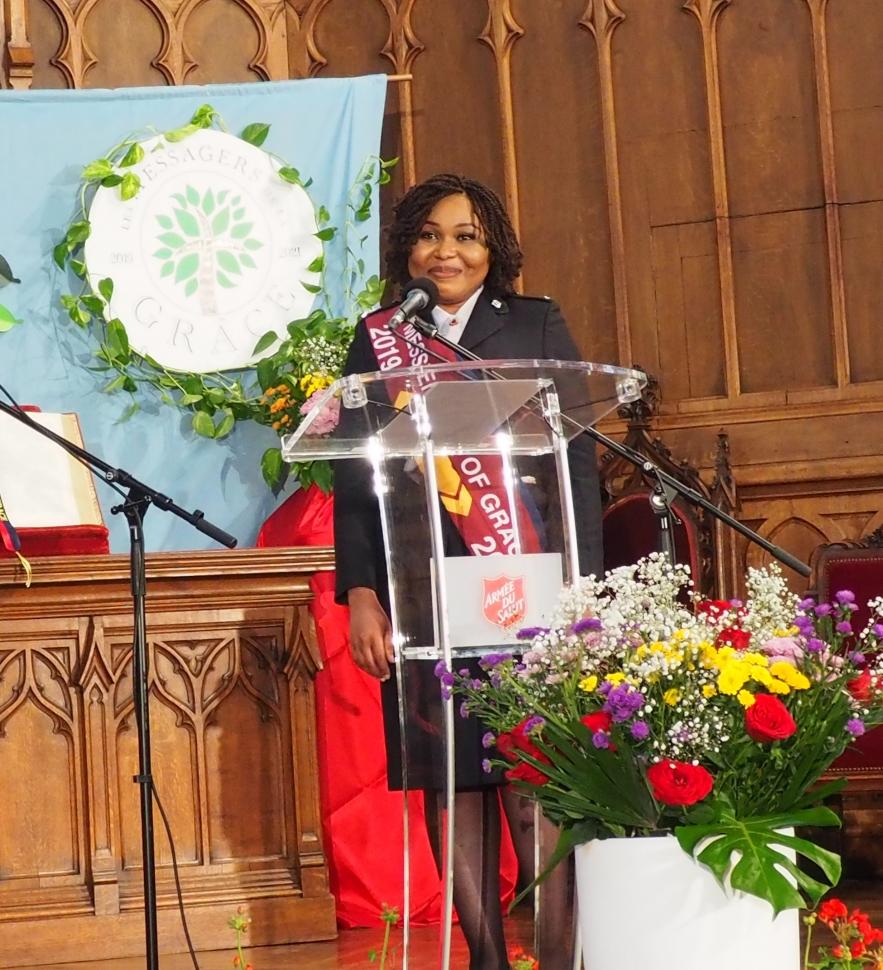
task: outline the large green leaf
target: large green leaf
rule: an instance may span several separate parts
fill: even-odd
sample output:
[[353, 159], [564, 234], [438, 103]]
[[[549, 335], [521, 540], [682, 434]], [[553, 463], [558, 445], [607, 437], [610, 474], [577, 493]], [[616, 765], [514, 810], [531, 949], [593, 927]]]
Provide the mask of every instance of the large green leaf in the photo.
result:
[[[682, 848], [711, 869], [722, 886], [729, 880], [731, 887], [767, 900], [776, 914], [787, 908], [814, 907], [825, 893], [840, 880], [841, 864], [839, 856], [805, 839], [781, 832], [799, 826], [827, 827], [840, 825], [840, 819], [826, 807], [816, 807], [749, 819], [740, 819], [727, 809], [723, 809], [716, 820], [708, 824], [679, 826], [674, 831]], [[783, 847], [814, 862], [828, 882], [823, 882], [808, 875], [783, 853]]]

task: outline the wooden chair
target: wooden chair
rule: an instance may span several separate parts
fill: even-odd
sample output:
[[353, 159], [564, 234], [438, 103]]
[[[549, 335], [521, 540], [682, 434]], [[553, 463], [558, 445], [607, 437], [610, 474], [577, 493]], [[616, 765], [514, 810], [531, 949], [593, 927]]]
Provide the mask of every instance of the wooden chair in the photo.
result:
[[[604, 555], [605, 570], [629, 564], [659, 548], [659, 522], [650, 504], [652, 485], [642, 471], [626, 460], [608, 451], [601, 456], [599, 465], [602, 488], [606, 498], [603, 516]], [[714, 478], [710, 487], [702, 480], [697, 469], [684, 460], [677, 460], [671, 451], [651, 429], [659, 398], [659, 384], [652, 376], [640, 399], [619, 409], [619, 416], [628, 421], [624, 443], [660, 468], [731, 514], [737, 509], [736, 492], [729, 460], [729, 444], [726, 433], [719, 433]], [[728, 529], [703, 510], [678, 497], [671, 505], [677, 521], [674, 525], [674, 541], [677, 560], [690, 566], [696, 588], [707, 597], [734, 595], [737, 589], [733, 540]]]

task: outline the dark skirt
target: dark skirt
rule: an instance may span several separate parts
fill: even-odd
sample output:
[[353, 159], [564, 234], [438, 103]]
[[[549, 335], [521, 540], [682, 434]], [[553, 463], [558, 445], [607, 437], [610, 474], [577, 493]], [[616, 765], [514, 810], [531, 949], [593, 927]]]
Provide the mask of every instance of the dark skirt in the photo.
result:
[[[427, 660], [408, 660], [405, 674], [406, 690], [407, 790], [443, 791], [445, 786], [445, 766], [443, 705], [439, 680], [435, 674], [435, 661]], [[455, 789], [459, 791], [473, 790], [501, 785], [504, 780], [498, 768], [489, 773], [484, 771], [483, 762], [494, 752], [483, 747], [482, 740], [489, 730], [486, 724], [475, 716], [464, 717], [460, 715], [461, 698], [454, 696]], [[388, 784], [391, 791], [403, 790], [397, 679], [394, 675], [381, 685], [381, 693], [387, 761]], [[456, 670], [469, 669], [472, 678], [484, 677], [476, 659], [455, 661]]]

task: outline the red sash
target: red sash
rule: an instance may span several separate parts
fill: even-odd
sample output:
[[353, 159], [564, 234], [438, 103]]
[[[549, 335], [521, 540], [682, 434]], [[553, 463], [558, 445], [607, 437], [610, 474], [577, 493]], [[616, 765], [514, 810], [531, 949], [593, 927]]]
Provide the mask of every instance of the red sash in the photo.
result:
[[[530, 553], [542, 551], [536, 527], [521, 496], [518, 481], [512, 487], [520, 550], [516, 544], [516, 531], [513, 525], [509, 496], [504, 483], [503, 461], [498, 455], [459, 456], [435, 458], [439, 494], [443, 505], [472, 555]], [[453, 363], [457, 358], [451, 350], [437, 341], [427, 338], [408, 321], [395, 332], [386, 327], [395, 307], [373, 313], [365, 322], [370, 340], [380, 371], [424, 365], [437, 360], [434, 354]], [[400, 408], [408, 402], [404, 382], [391, 381], [387, 385], [392, 401]], [[439, 375], [427, 378], [426, 384], [450, 378]]]

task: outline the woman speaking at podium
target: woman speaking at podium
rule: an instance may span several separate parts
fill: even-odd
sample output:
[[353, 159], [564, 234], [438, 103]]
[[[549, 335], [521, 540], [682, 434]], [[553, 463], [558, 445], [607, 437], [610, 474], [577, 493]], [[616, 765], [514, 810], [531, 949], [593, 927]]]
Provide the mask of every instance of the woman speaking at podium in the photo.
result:
[[[522, 267], [522, 253], [506, 211], [495, 193], [470, 178], [441, 173], [410, 189], [395, 208], [395, 219], [388, 233], [387, 276], [400, 289], [417, 276], [434, 281], [440, 295], [431, 315], [441, 334], [485, 359], [581, 359], [557, 305], [549, 299], [516, 295], [512, 286]], [[454, 901], [470, 955], [469, 970], [504, 970], [508, 968], [500, 902], [499, 865], [502, 803], [509, 818], [520, 866], [533, 877], [532, 803], [506, 786], [503, 777], [482, 770], [484, 726], [474, 718], [457, 718], [454, 877]], [[401, 755], [392, 645], [383, 539], [370, 468], [363, 459], [337, 462], [335, 482], [335, 538], [338, 600], [350, 607], [350, 637], [355, 664], [381, 682], [390, 789], [401, 789]], [[600, 573], [602, 567], [599, 488], [593, 441], [581, 434], [568, 446], [582, 574]], [[569, 914], [566, 867], [560, 867], [546, 883], [541, 915], [539, 959], [543, 970], [569, 970], [573, 962], [566, 945]], [[438, 800], [429, 793], [443, 790], [436, 738], [427, 717], [416, 717], [415, 735], [423, 729], [428, 743], [422, 746], [409, 730], [408, 788], [425, 789], [429, 831]], [[358, 324], [344, 374], [378, 371], [383, 363], [372, 340], [370, 323], [390, 310], [378, 310]], [[422, 704], [439, 709], [439, 686], [432, 674], [432, 661], [409, 661], [408, 694], [414, 681], [427, 697], [408, 700], [411, 713]], [[465, 542], [442, 510], [447, 555], [468, 554]], [[423, 614], [431, 614], [431, 603], [421, 604]]]

